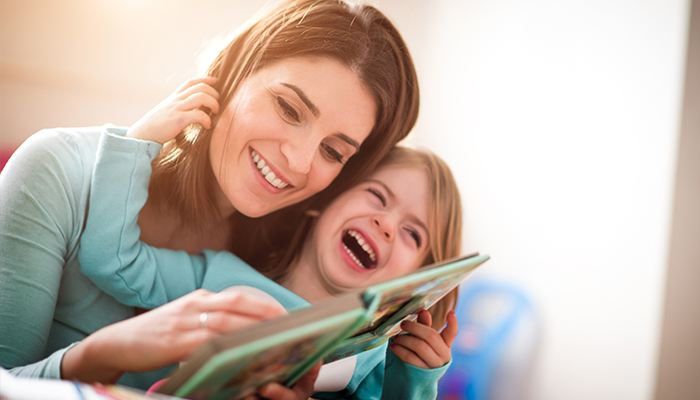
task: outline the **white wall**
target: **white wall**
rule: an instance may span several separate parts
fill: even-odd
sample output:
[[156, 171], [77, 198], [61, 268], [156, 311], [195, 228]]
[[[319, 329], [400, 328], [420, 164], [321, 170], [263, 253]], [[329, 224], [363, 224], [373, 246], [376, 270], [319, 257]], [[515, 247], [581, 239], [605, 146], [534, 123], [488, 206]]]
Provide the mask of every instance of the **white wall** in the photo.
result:
[[[505, 0], [437, 1], [375, 0], [397, 23], [413, 52], [422, 86], [421, 116], [411, 142], [433, 148], [449, 162], [460, 182], [467, 214], [465, 247], [494, 257], [479, 274], [519, 283], [531, 294], [538, 308], [543, 336], [530, 391], [519, 398], [550, 400], [571, 399], [651, 399], [655, 367], [667, 246], [688, 5], [686, 0], [509, 1]], [[244, 21], [263, 1], [39, 1], [6, 0], [0, 13], [0, 115], [3, 121], [0, 144], [17, 143], [36, 129], [50, 126], [96, 124], [108, 121], [128, 125], [195, 70], [193, 57], [205, 40]]]
[[541, 314], [543, 336], [530, 399], [647, 399], [652, 397], [669, 231], [671, 198], [681, 99], [688, 7], [687, 1], [522, 1], [486, 0], [439, 3], [436, 29], [430, 37], [432, 64], [423, 72], [423, 114], [414, 141], [428, 146], [446, 157], [461, 181], [467, 215], [465, 245], [494, 256], [482, 274], [520, 282], [533, 296]]

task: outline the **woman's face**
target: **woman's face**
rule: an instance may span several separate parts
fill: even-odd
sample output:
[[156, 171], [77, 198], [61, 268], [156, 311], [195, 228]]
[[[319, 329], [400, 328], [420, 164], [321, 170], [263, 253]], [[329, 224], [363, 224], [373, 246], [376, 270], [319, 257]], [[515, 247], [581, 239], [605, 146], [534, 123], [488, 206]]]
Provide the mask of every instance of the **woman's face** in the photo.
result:
[[430, 233], [428, 229], [429, 206], [431, 199], [427, 174], [423, 169], [403, 166], [387, 166], [378, 170], [362, 183], [339, 196], [320, 216], [304, 251], [307, 259], [303, 261], [313, 266], [321, 279], [321, 284], [330, 293], [341, 292], [370, 285], [410, 273], [420, 267], [429, 250]]
[[210, 155], [212, 169], [221, 190], [220, 201], [222, 207], [231, 207], [249, 217], [262, 216], [305, 199], [327, 187], [340, 172], [345, 162], [356, 153], [373, 128], [377, 106], [371, 93], [351, 69], [330, 58], [289, 58], [263, 68], [244, 80], [222, 112], [212, 133]]

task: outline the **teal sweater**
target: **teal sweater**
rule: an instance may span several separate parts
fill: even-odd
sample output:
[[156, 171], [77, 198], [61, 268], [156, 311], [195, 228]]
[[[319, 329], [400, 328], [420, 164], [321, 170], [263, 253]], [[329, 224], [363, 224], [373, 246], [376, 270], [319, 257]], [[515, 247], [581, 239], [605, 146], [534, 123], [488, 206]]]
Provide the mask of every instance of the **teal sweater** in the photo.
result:
[[[101, 327], [134, 316], [134, 308], [120, 303], [97, 287], [80, 272], [78, 250], [86, 217], [93, 170], [100, 132], [111, 129], [106, 127], [74, 129], [69, 128], [46, 130], [35, 134], [19, 147], [0, 175], [0, 365], [16, 376], [33, 377], [60, 378], [60, 366], [64, 351]], [[124, 375], [119, 383], [144, 389], [168, 371], [157, 371], [152, 373]], [[159, 146], [144, 142], [139, 144], [144, 152], [157, 153]], [[116, 218], [118, 214], [113, 212], [110, 218]]]
[[[151, 168], [151, 159], [156, 156], [155, 143], [136, 140], [112, 134], [104, 134], [100, 142], [89, 203], [90, 212], [81, 242], [79, 258], [82, 271], [98, 286], [124, 304], [147, 308], [156, 307], [198, 288], [218, 291], [233, 285], [251, 286], [267, 292], [289, 310], [309, 306], [307, 301], [259, 273], [233, 254], [226, 252], [205, 251], [200, 255], [191, 255], [186, 252], [155, 248], [140, 241], [140, 230], [137, 223], [138, 215], [146, 201]], [[326, 398], [334, 397], [422, 399], [435, 398], [438, 379], [442, 376], [447, 366], [436, 369], [421, 369], [402, 362], [383, 346], [358, 355], [352, 376], [346, 387], [337, 393], [320, 393], [315, 396]], [[399, 382], [404, 384], [392, 386], [388, 384]]]

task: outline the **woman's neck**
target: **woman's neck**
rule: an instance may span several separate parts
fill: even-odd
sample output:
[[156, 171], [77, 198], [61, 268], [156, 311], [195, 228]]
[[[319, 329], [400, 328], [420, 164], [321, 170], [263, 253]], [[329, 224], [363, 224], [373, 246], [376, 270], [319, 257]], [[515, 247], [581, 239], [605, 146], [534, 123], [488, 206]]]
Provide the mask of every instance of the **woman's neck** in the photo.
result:
[[153, 246], [186, 251], [192, 254], [200, 253], [203, 249], [220, 250], [228, 250], [232, 234], [232, 227], [228, 217], [219, 219], [205, 228], [206, 235], [202, 235], [199, 231], [183, 228], [182, 224], [176, 213], [163, 207], [158, 206], [152, 202], [147, 201], [139, 215], [138, 223], [141, 230], [141, 240]]

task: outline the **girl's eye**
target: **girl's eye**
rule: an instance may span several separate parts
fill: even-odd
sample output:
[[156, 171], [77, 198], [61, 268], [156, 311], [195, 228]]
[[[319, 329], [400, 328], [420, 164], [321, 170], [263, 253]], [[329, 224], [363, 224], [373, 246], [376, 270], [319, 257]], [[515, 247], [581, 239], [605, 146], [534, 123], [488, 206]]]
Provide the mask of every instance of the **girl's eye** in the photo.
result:
[[379, 191], [371, 187], [367, 189], [367, 191], [376, 197], [381, 203], [383, 207], [386, 207], [386, 199], [383, 194]]
[[341, 164], [344, 163], [344, 159], [342, 154], [330, 145], [322, 142], [321, 147], [322, 151], [325, 157], [330, 160], [341, 163]]
[[293, 106], [280, 96], [276, 96], [277, 102], [282, 112], [286, 118], [291, 120], [297, 123], [300, 122], [300, 116]]
[[422, 239], [420, 234], [416, 231], [410, 228], [406, 228], [406, 230], [409, 234], [416, 244], [417, 248], [420, 248], [422, 243]]

